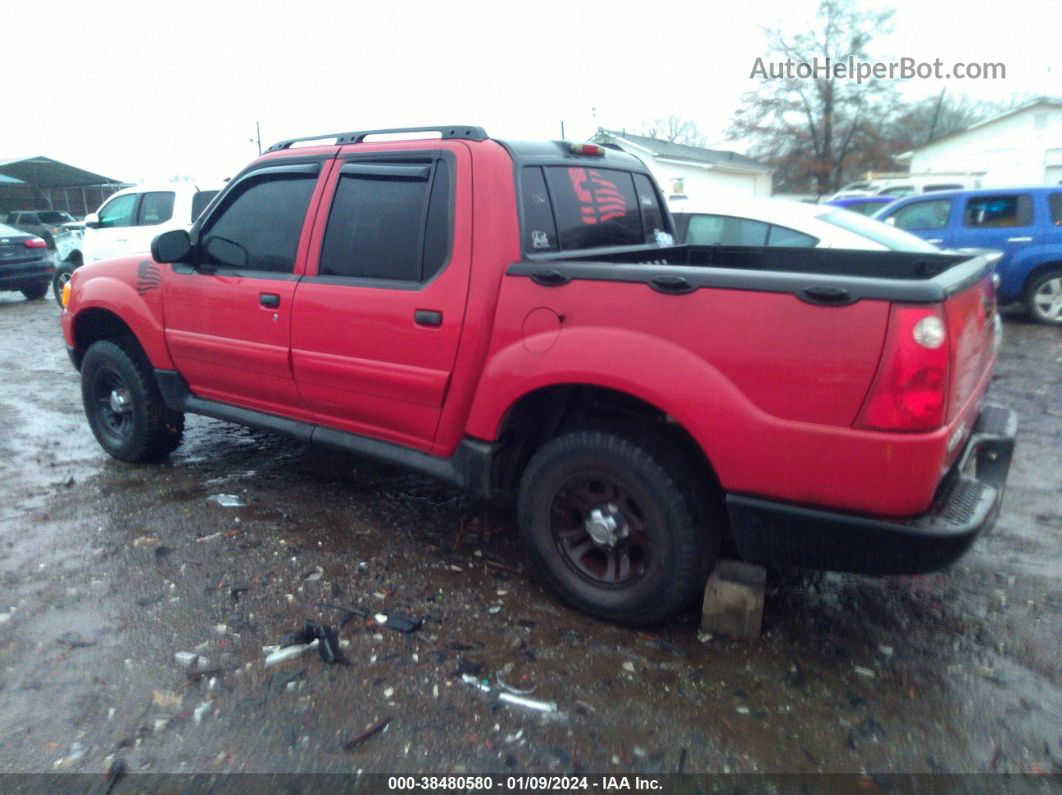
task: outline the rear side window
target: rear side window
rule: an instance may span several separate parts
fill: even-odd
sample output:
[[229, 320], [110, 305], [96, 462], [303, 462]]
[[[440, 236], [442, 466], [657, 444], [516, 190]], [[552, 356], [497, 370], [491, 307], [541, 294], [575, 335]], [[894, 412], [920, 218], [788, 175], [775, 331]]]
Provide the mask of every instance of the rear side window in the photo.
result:
[[1053, 225], [1058, 226], [1062, 226], [1062, 193], [1051, 193], [1048, 197], [1051, 219]]
[[911, 203], [899, 209], [891, 216], [894, 220], [894, 226], [904, 230], [931, 230], [944, 228], [947, 224], [951, 210], [951, 200], [945, 199], [937, 199]]
[[142, 226], [156, 225], [172, 219], [175, 196], [174, 192], [161, 191], [163, 192], [148, 192], [143, 194], [138, 215], [137, 225]]
[[960, 184], [933, 184], [929, 185], [925, 185], [922, 192], [928, 192], [948, 190], [961, 190], [964, 186]]
[[685, 243], [692, 245], [750, 246], [766, 246], [769, 224], [758, 221], [730, 216], [705, 214], [691, 214]]
[[964, 211], [963, 222], [965, 226], [975, 228], [1008, 228], [1029, 226], [1032, 222], [1032, 207], [1031, 198], [1028, 194], [980, 196], [968, 200]]
[[433, 161], [401, 162], [355, 161], [343, 167], [326, 229], [318, 273], [325, 276], [421, 283], [428, 281], [442, 268], [448, 258], [450, 243], [450, 169], [445, 158]]
[[316, 175], [288, 174], [251, 178], [236, 186], [220, 210], [212, 214], [200, 244], [202, 261], [219, 267], [285, 273], [293, 272], [299, 239], [311, 193], [317, 179]]
[[110, 201], [98, 212], [100, 228], [128, 227], [134, 225], [134, 214], [137, 198], [136, 194], [126, 194]]
[[815, 247], [819, 238], [784, 227], [771, 225], [767, 240], [767, 245], [777, 247]]
[[524, 250], [531, 252], [557, 251], [559, 247], [552, 207], [541, 168], [524, 168], [522, 178], [522, 198], [524, 217]]
[[205, 209], [212, 199], [216, 196], [219, 191], [214, 190], [198, 191], [192, 198], [190, 222], [195, 222]]

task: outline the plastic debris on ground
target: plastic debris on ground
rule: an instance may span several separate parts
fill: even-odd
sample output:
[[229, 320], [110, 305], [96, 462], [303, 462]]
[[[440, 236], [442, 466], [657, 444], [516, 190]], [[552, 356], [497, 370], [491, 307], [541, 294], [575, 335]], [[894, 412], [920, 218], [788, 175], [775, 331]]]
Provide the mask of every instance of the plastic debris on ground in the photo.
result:
[[201, 671], [209, 667], [209, 660], [198, 653], [183, 651], [179, 651], [174, 654], [175, 662], [181, 667], [190, 671]]
[[382, 626], [407, 634], [411, 633], [419, 629], [424, 624], [422, 620], [403, 615], [397, 614], [386, 615], [379, 613], [374, 616], [377, 623]]
[[233, 508], [238, 507], [247, 507], [247, 501], [237, 495], [225, 494], [216, 494], [208, 497], [207, 500], [216, 503], [220, 506]]
[[368, 728], [368, 729], [358, 736], [347, 742], [342, 745], [343, 750], [350, 752], [355, 750], [368, 739], [384, 731], [391, 721], [391, 717], [386, 717]]
[[462, 674], [461, 678], [463, 682], [487, 694], [496, 694], [499, 700], [508, 704], [545, 713], [558, 713], [558, 707], [555, 702], [534, 699], [493, 688], [489, 685], [488, 680], [481, 680], [472, 674]]
[[351, 665], [343, 654], [335, 631], [331, 626], [307, 621], [302, 630], [286, 633], [277, 647], [263, 647], [263, 652], [267, 654], [265, 664], [269, 666], [295, 658], [311, 648], [316, 648], [322, 660], [330, 664]]

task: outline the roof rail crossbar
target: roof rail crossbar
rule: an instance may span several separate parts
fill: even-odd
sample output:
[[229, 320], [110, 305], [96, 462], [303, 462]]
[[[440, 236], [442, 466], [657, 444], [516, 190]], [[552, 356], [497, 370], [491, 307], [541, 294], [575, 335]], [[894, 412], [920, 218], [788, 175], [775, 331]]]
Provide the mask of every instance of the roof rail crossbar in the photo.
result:
[[268, 152], [276, 151], [290, 148], [294, 144], [318, 140], [335, 139], [335, 144], [340, 145], [360, 143], [369, 135], [432, 132], [440, 133], [442, 139], [486, 140], [489, 136], [482, 127], [471, 125], [446, 125], [437, 126], [379, 129], [356, 131], [310, 136], [283, 140], [269, 147]]

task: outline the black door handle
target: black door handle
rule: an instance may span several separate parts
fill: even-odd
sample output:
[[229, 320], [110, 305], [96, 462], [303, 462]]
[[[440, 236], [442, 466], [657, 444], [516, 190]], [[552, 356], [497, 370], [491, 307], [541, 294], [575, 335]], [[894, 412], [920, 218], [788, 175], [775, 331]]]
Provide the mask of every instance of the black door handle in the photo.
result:
[[438, 327], [442, 325], [443, 316], [441, 311], [419, 309], [415, 310], [414, 319], [416, 324], [431, 327]]
[[260, 293], [259, 300], [261, 306], [268, 308], [277, 308], [280, 304], [280, 297], [278, 294]]
[[570, 281], [569, 277], [554, 269], [538, 270], [531, 273], [531, 279], [536, 283], [545, 286], [558, 286], [566, 284]]
[[656, 291], [668, 294], [685, 294], [693, 291], [697, 288], [684, 278], [679, 276], [663, 275], [650, 279], [649, 286]]

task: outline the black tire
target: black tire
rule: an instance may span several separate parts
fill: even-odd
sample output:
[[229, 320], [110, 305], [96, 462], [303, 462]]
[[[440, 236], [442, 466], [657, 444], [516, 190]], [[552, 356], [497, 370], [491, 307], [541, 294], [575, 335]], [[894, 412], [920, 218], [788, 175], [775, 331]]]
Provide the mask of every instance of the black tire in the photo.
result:
[[[676, 614], [699, 595], [718, 554], [720, 534], [718, 518], [704, 507], [711, 502], [700, 497], [710, 485], [698, 481], [691, 468], [675, 448], [660, 441], [639, 440], [618, 431], [582, 430], [567, 433], [548, 442], [532, 457], [521, 479], [517, 508], [520, 531], [529, 556], [548, 585], [568, 604], [606, 620], [631, 625], [652, 625]], [[592, 537], [591, 526], [598, 534], [615, 532], [614, 545]]]
[[73, 265], [66, 263], [62, 263], [57, 268], [52, 281], [52, 289], [53, 295], [58, 305], [62, 308], [62, 293], [63, 287], [70, 278], [74, 269]]
[[1055, 268], [1038, 274], [1028, 284], [1025, 295], [1025, 302], [1026, 310], [1030, 317], [1039, 323], [1052, 326], [1062, 326], [1062, 268]]
[[49, 287], [48, 282], [45, 281], [36, 283], [28, 287], [21, 288], [20, 292], [22, 293], [27, 300], [37, 300], [43, 298], [46, 294]]
[[93, 433], [100, 444], [113, 458], [132, 463], [154, 461], [165, 457], [179, 445], [183, 434], [184, 415], [166, 408], [148, 361], [134, 340], [125, 338], [94, 342], [84, 356], [81, 372], [82, 394], [86, 415]]

